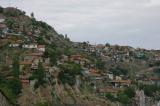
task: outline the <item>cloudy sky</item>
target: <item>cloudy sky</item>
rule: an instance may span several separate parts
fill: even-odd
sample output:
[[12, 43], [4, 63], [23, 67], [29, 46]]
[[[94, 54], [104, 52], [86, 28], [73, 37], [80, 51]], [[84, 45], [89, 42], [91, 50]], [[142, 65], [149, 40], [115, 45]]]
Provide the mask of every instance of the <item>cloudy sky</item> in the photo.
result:
[[0, 5], [4, 7], [8, 6], [12, 6], [17, 7], [24, 10], [29, 14], [34, 11], [35, 16], [38, 20], [42, 20], [53, 26], [59, 33], [66, 34], [74, 41], [89, 41], [92, 43], [104, 43], [108, 42], [112, 44], [129, 45], [135, 47], [139, 47], [151, 49], [160, 49], [160, 0], [0, 0]]

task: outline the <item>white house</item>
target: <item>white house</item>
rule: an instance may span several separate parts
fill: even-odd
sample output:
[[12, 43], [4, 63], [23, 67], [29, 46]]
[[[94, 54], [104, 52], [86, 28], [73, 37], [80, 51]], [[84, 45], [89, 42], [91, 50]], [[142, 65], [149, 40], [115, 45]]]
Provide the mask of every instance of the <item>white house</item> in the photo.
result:
[[21, 46], [26, 49], [37, 49], [38, 51], [45, 52], [45, 45], [41, 45], [33, 44], [25, 44]]
[[28, 49], [37, 49], [37, 44], [25, 44], [21, 47]]
[[107, 75], [109, 79], [113, 80], [114, 79], [114, 75], [109, 73]]
[[19, 47], [21, 45], [17, 43], [14, 44], [10, 44], [9, 47]]
[[117, 75], [115, 79], [118, 80], [122, 80], [122, 77], [118, 76]]
[[38, 45], [37, 48], [37, 50], [44, 52], [45, 52], [45, 45]]
[[6, 19], [0, 18], [0, 23], [3, 23], [5, 20]]

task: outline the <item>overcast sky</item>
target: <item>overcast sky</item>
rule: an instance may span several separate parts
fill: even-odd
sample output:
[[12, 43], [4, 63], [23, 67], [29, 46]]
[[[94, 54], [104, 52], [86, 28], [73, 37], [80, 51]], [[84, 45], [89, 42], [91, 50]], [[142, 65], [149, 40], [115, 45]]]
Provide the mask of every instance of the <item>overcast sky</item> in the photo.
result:
[[74, 41], [89, 41], [93, 43], [104, 43], [108, 42], [112, 44], [129, 45], [134, 47], [138, 47], [152, 49], [160, 49], [160, 0], [0, 0], [0, 5], [4, 7], [8, 6], [12, 6], [17, 7], [24, 10], [29, 14], [34, 11], [35, 16], [38, 20], [42, 20], [53, 26], [59, 33], [66, 34]]

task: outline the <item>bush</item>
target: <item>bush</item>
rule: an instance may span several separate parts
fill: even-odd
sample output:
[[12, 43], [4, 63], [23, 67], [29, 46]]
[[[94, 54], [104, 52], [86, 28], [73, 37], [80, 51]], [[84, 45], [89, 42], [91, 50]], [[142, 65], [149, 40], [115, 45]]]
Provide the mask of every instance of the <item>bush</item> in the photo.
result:
[[11, 103], [16, 103], [16, 95], [12, 92], [11, 88], [10, 88], [5, 84], [0, 84], [0, 91], [4, 93], [4, 95], [8, 98]]
[[[7, 98], [8, 96], [8, 98], [12, 103], [16, 103], [17, 95], [18, 97], [19, 93], [21, 93], [22, 86], [19, 78], [19, 62], [18, 58], [15, 58], [13, 61], [13, 66], [11, 72], [12, 77], [13, 75], [13, 79], [9, 80], [4, 78], [6, 77], [2, 74], [4, 73], [0, 74], [0, 91], [1, 89]], [[5, 66], [3, 66], [2, 70], [9, 71], [9, 67]]]
[[60, 57], [62, 53], [59, 49], [53, 46], [52, 47], [48, 46], [47, 45], [46, 50], [44, 54], [44, 57], [47, 58], [49, 57], [50, 59], [50, 63], [52, 66], [57, 64], [57, 60], [61, 58]]
[[40, 35], [36, 40], [37, 40], [37, 43], [41, 45], [45, 44], [45, 42], [43, 38], [44, 37]]
[[64, 64], [59, 66], [63, 71], [70, 74], [71, 75], [79, 75], [81, 72], [81, 66], [79, 64], [71, 63], [64, 63]]
[[125, 93], [129, 98], [133, 98], [135, 95], [135, 89], [131, 87], [128, 88], [127, 87], [124, 91], [124, 95]]
[[24, 15], [24, 11], [23, 13], [20, 9], [19, 11], [17, 8], [8, 7], [10, 8], [5, 8], [3, 11], [3, 13], [7, 16], [15, 17], [20, 15]]
[[66, 83], [72, 86], [76, 83], [76, 81], [75, 76], [72, 76], [62, 71], [61, 71], [58, 76], [58, 77], [63, 84], [67, 84]]
[[151, 97], [153, 97], [156, 92], [159, 91], [160, 91], [160, 86], [156, 85], [146, 85], [140, 84], [138, 85], [139, 89], [143, 89], [146, 96]]
[[22, 86], [20, 80], [18, 79], [14, 79], [10, 80], [8, 84], [10, 85], [8, 86], [12, 89], [12, 93], [16, 95], [19, 95], [17, 94], [21, 93]]
[[105, 96], [106, 98], [113, 102], [114, 101], [116, 101], [116, 99], [111, 93], [107, 93]]
[[81, 73], [80, 70], [81, 72], [81, 66], [79, 64], [69, 63], [65, 63], [65, 64], [58, 66], [60, 67], [62, 71], [60, 72], [58, 77], [63, 84], [67, 83], [72, 86], [75, 84], [76, 80], [75, 76], [78, 75], [82, 74]]
[[124, 90], [124, 91], [117, 94], [117, 100], [123, 104], [130, 104], [131, 103], [131, 99], [135, 96], [135, 89], [131, 87], [127, 88]]
[[119, 102], [120, 102], [124, 104], [129, 104], [131, 101], [129, 97], [125, 94], [123, 93], [119, 93], [117, 96]]
[[64, 50], [64, 54], [68, 56], [73, 55], [74, 54], [74, 50], [68, 48]]
[[35, 88], [38, 88], [39, 86], [44, 84], [45, 82], [45, 78], [44, 80], [45, 76], [45, 69], [44, 69], [42, 64], [40, 61], [38, 64], [38, 69], [34, 71], [33, 70], [32, 77], [29, 79], [36, 79], [37, 81], [35, 85]]
[[38, 103], [34, 106], [49, 106], [47, 102], [42, 102], [44, 103]]
[[127, 75], [129, 71], [128, 70], [117, 66], [118, 67], [116, 67], [109, 69], [112, 73], [113, 71], [113, 74], [118, 76], [121, 75]]
[[20, 70], [19, 59], [17, 55], [13, 60], [13, 62], [12, 66], [13, 64], [12, 73], [15, 78], [19, 78], [20, 72]]
[[12, 19], [6, 19], [6, 23], [9, 28], [12, 29], [15, 24], [15, 21]]
[[96, 63], [97, 68], [103, 70], [104, 70], [105, 64], [102, 60], [98, 59]]

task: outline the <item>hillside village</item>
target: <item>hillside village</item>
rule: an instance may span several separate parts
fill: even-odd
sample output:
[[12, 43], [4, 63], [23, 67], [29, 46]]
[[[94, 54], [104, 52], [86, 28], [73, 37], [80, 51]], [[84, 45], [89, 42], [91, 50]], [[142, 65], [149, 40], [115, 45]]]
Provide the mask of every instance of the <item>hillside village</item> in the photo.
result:
[[149, 50], [138, 48], [134, 48], [127, 46], [111, 45], [107, 43], [103, 44], [92, 45], [88, 42], [73, 42], [66, 36], [57, 33], [52, 27], [41, 21], [36, 21], [32, 12], [31, 17], [24, 15], [26, 13], [15, 8], [2, 8], [1, 6], [0, 11], [0, 85], [0, 89], [10, 101], [12, 105], [27, 106], [68, 106], [72, 105], [77, 106], [145, 106], [159, 106], [160, 94], [160, 50]]

